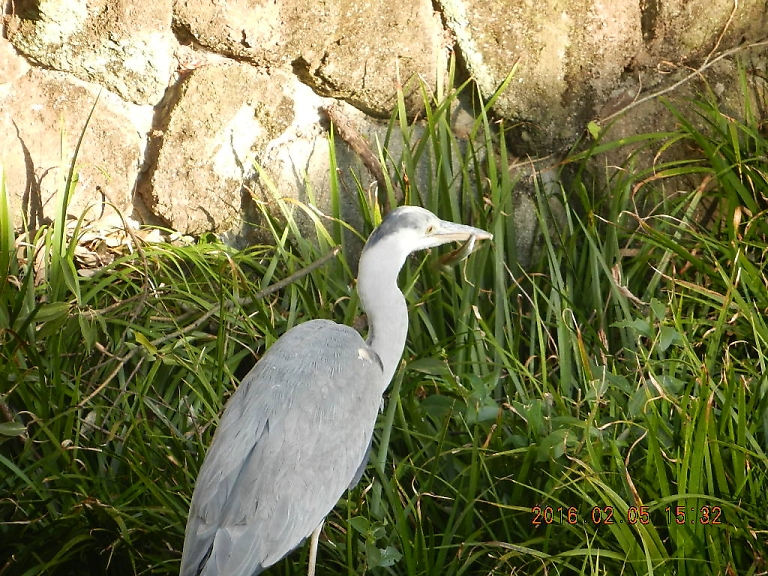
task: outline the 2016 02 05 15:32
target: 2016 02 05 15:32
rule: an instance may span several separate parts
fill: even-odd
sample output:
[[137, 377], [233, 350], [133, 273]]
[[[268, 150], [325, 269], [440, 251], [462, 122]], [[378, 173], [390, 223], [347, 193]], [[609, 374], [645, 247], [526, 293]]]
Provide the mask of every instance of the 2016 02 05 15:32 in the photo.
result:
[[[636, 524], [651, 524], [651, 512], [648, 506], [628, 506], [626, 513], [622, 513], [611, 506], [595, 506], [580, 512], [577, 507], [555, 506], [532, 506], [531, 511], [531, 523], [535, 526], [555, 524], [575, 524], [591, 522], [596, 525], [608, 525], [617, 523]], [[653, 516], [659, 516], [669, 524], [690, 524], [717, 525], [722, 524], [723, 519], [722, 508], [718, 506], [700, 505], [702, 506], [668, 506], [663, 509], [655, 511]]]

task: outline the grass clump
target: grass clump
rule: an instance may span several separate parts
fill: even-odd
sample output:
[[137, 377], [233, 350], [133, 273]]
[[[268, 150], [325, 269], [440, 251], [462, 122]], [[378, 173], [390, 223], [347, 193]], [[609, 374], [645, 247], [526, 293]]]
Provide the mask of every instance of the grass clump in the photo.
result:
[[[502, 125], [493, 130], [483, 108], [468, 140], [452, 134], [447, 120], [456, 92], [433, 102], [427, 97], [424, 127], [407, 123], [402, 100], [389, 137], [405, 139], [403, 158], [386, 158], [392, 189], [443, 216], [494, 232], [494, 244], [447, 271], [431, 255], [415, 257], [400, 275], [412, 319], [407, 347], [377, 429], [372, 463], [362, 481], [329, 516], [318, 558], [318, 573], [440, 575], [534, 573], [749, 574], [765, 573], [768, 554], [768, 382], [765, 375], [768, 309], [765, 139], [750, 113], [740, 123], [701, 101], [695, 118], [669, 104], [679, 129], [633, 139], [656, 150], [683, 141], [696, 158], [654, 167], [654, 174], [617, 170], [605, 186], [592, 178], [590, 158], [624, 144], [600, 142], [566, 160], [573, 176], [559, 193], [534, 189], [541, 235], [539, 264], [523, 272], [516, 264], [513, 190]], [[342, 256], [273, 293], [259, 297], [259, 291], [309, 264], [344, 240], [338, 216], [306, 211], [316, 221], [316, 238], [302, 238], [285, 202], [285, 221], [266, 218], [276, 244], [237, 253], [214, 241], [183, 247], [141, 244], [89, 277], [77, 273], [69, 244], [45, 240], [55, 232], [44, 227], [18, 251], [14, 246], [4, 187], [0, 187], [0, 376], [3, 416], [0, 426], [0, 554], [0, 574], [176, 574], [193, 482], [224, 402], [245, 370], [286, 328], [310, 318], [325, 317], [352, 324], [360, 315], [350, 263]], [[661, 188], [668, 177], [703, 175], [703, 185], [671, 195]], [[360, 188], [364, 238], [381, 218], [374, 201]], [[304, 574], [306, 549], [278, 563], [269, 574]], [[35, 268], [37, 246], [63, 254], [42, 277]]]

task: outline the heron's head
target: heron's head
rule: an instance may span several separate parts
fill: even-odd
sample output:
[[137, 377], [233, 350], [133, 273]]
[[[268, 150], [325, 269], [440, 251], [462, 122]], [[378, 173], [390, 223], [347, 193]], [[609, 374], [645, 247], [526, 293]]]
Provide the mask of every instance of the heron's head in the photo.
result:
[[442, 220], [426, 209], [413, 206], [402, 206], [390, 212], [378, 227], [373, 231], [366, 244], [364, 252], [371, 250], [378, 246], [386, 245], [388, 249], [401, 254], [406, 255], [416, 251], [438, 246], [450, 242], [464, 242], [473, 237], [478, 240], [491, 239], [491, 234], [478, 228]]

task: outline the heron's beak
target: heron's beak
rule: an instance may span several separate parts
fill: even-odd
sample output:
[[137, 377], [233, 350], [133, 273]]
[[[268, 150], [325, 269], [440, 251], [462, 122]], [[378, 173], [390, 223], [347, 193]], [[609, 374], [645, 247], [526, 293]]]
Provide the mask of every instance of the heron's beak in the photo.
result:
[[491, 240], [493, 235], [484, 230], [470, 226], [455, 223], [447, 221], [441, 221], [437, 229], [433, 231], [432, 236], [440, 240], [440, 244], [451, 242], [463, 242], [473, 238], [476, 240]]
[[434, 232], [434, 235], [441, 240], [441, 244], [453, 241], [464, 242], [462, 246], [443, 256], [439, 259], [440, 265], [452, 265], [465, 259], [474, 251], [477, 240], [491, 240], [493, 235], [484, 230], [477, 228], [445, 221], [442, 221], [439, 229]]

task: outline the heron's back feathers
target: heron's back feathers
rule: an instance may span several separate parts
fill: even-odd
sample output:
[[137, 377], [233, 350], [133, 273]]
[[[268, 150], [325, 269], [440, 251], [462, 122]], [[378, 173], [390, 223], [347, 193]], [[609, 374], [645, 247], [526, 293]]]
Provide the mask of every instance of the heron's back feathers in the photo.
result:
[[354, 329], [325, 320], [314, 320], [295, 327], [280, 338], [242, 381], [227, 406], [197, 480], [186, 531], [181, 576], [252, 576], [273, 564], [303, 542], [322, 521], [357, 476], [366, 458], [383, 390], [381, 361]]

